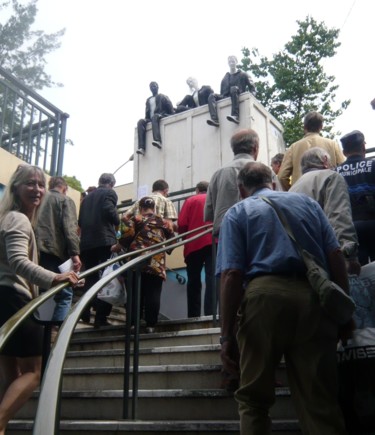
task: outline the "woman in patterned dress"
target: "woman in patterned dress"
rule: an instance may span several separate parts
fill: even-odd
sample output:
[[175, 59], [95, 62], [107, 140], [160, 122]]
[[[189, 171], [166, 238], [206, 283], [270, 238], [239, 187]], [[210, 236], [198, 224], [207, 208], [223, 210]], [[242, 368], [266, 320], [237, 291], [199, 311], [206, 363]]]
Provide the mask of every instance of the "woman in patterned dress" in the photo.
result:
[[[122, 221], [124, 225], [119, 243], [113, 250], [118, 250], [123, 247], [128, 247], [129, 252], [148, 247], [166, 240], [174, 236], [172, 222], [161, 217], [155, 214], [155, 201], [150, 197], [143, 197], [139, 202], [140, 214], [131, 217]], [[166, 258], [165, 253], [160, 253], [153, 256], [143, 267], [141, 273], [141, 313], [144, 313], [144, 318], [146, 322], [146, 332], [153, 332], [158, 319], [160, 307], [160, 300], [163, 282], [166, 278]]]

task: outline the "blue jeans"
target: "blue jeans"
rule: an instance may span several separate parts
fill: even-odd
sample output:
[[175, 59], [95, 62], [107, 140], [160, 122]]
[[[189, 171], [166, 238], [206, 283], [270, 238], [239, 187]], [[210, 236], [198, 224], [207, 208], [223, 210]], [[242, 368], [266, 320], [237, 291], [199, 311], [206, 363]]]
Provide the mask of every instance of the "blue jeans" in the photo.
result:
[[[54, 298], [56, 305], [52, 316], [51, 321], [62, 322], [64, 321], [71, 307], [73, 295], [73, 289], [70, 287], [66, 287], [56, 294]], [[54, 255], [42, 252], [40, 254], [40, 260], [39, 264], [44, 268], [57, 273], [61, 273], [57, 267], [64, 262], [64, 261]], [[41, 292], [48, 290], [49, 289], [40, 289]]]
[[66, 287], [59, 292], [55, 295], [54, 300], [56, 304], [51, 321], [61, 322], [64, 321], [68, 314], [72, 304], [73, 294], [73, 289], [70, 287]]

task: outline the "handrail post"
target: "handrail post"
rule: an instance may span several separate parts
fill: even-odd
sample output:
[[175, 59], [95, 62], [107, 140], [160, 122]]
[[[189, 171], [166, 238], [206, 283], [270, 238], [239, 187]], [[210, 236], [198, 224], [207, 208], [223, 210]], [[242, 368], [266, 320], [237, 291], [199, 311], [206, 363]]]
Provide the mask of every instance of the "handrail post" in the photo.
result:
[[131, 345], [131, 332], [132, 314], [133, 288], [133, 274], [131, 270], [127, 271], [126, 287], [127, 297], [126, 308], [125, 331], [125, 343], [124, 366], [124, 380], [123, 403], [123, 418], [128, 420], [129, 414], [129, 401], [130, 379], [130, 367]]
[[216, 277], [215, 268], [216, 270], [216, 264], [217, 246], [216, 244], [214, 235], [212, 235], [212, 274], [213, 272], [212, 281], [212, 287], [213, 285], [212, 296], [213, 318], [213, 326], [216, 327], [218, 323], [219, 314], [218, 313], [218, 305], [219, 281]]
[[139, 360], [139, 340], [140, 318], [141, 294], [141, 268], [137, 265], [135, 273], [135, 284], [134, 305], [135, 309], [134, 316], [134, 331], [133, 354], [133, 377], [132, 400], [132, 418], [134, 421], [137, 417], [138, 405], [138, 382]]

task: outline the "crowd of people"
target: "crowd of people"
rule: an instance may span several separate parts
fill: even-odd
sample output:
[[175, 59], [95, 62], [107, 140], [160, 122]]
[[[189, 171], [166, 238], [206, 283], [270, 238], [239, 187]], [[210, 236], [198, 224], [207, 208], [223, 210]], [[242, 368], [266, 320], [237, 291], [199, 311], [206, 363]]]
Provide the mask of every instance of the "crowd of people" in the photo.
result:
[[[332, 281], [349, 294], [349, 275], [359, 275], [362, 266], [374, 260], [375, 194], [375, 171], [372, 158], [366, 158], [365, 138], [362, 132], [353, 131], [341, 137], [342, 151], [335, 141], [322, 137], [323, 117], [318, 112], [309, 112], [304, 119], [305, 136], [288, 148], [277, 170], [283, 191], [275, 190], [272, 169], [256, 161], [256, 155], [230, 173], [228, 165], [215, 172], [207, 194], [215, 199], [215, 192], [220, 192], [210, 215], [217, 218], [213, 229], [218, 238], [216, 274], [220, 276], [221, 339], [223, 371], [226, 389], [234, 390], [239, 407], [241, 434], [271, 434], [269, 410], [275, 400], [275, 370], [284, 356], [291, 391], [303, 433], [330, 434], [346, 434], [344, 419], [339, 405], [336, 349], [338, 337], [345, 342], [355, 328], [353, 318], [345, 325], [337, 325], [319, 303], [306, 276], [306, 267], [297, 245], [289, 237], [289, 228], [302, 248], [313, 255], [328, 272]], [[225, 210], [220, 206], [227, 193], [226, 188], [217, 189], [217, 181], [229, 175], [228, 186], [237, 185], [241, 199]], [[235, 133], [249, 143], [254, 132], [246, 130]], [[206, 207], [211, 208], [210, 202], [206, 202]]]
[[[342, 151], [336, 142], [322, 137], [323, 118], [318, 112], [309, 112], [304, 119], [305, 136], [282, 153], [276, 154], [267, 165], [257, 162], [260, 144], [258, 133], [252, 129], [237, 130], [233, 135], [230, 144], [234, 156], [232, 161], [215, 172], [209, 181], [197, 182], [195, 195], [186, 199], [179, 214], [169, 196], [169, 183], [161, 179], [153, 182], [152, 193], [140, 199], [120, 218], [117, 208], [118, 198], [114, 188], [116, 181], [113, 174], [103, 173], [98, 182], [82, 199], [78, 214], [75, 204], [67, 195], [68, 186], [62, 177], [51, 177], [47, 193], [45, 176], [37, 166], [20, 165], [13, 175], [0, 202], [0, 326], [38, 294], [37, 285], [43, 292], [61, 282], [71, 284], [55, 296], [56, 308], [52, 316], [57, 328], [68, 314], [81, 268], [89, 269], [106, 261], [114, 253], [144, 249], [207, 224], [213, 224], [213, 233], [186, 244], [184, 250], [187, 274], [187, 317], [214, 314], [215, 273], [220, 278], [221, 355], [226, 388], [234, 390], [239, 406], [242, 434], [270, 434], [269, 410], [275, 399], [275, 370], [284, 354], [290, 386], [303, 433], [345, 434], [344, 422], [337, 400], [336, 345], [338, 337], [347, 338], [354, 328], [353, 321], [340, 327], [326, 314], [312, 294], [304, 263], [275, 211], [265, 199], [272, 201], [285, 215], [302, 248], [312, 253], [330, 274], [331, 279], [345, 291], [349, 292], [348, 275], [358, 275], [362, 266], [375, 260], [375, 167], [371, 158], [366, 158], [365, 138], [362, 132], [356, 130], [341, 137]], [[43, 328], [28, 318], [0, 351], [0, 435], [5, 433], [6, 424], [29, 397], [40, 381]], [[166, 253], [153, 256], [141, 269], [141, 315], [146, 325], [145, 333], [153, 333], [158, 321], [162, 288], [166, 277]], [[96, 298], [82, 315], [82, 322], [91, 323], [92, 307], [95, 311], [94, 327], [100, 328], [107, 325], [112, 306]], [[87, 277], [85, 284], [79, 291], [84, 292], [100, 279], [100, 272]], [[205, 269], [205, 290], [203, 308], [201, 271]], [[71, 260], [70, 271], [61, 273], [60, 265]], [[216, 272], [213, 267], [213, 245], [217, 247]], [[196, 104], [194, 99], [186, 99], [181, 105]], [[139, 123], [139, 132], [143, 134], [145, 123]], [[144, 142], [139, 141], [140, 150], [144, 152]], [[158, 96], [156, 83], [152, 88]]]

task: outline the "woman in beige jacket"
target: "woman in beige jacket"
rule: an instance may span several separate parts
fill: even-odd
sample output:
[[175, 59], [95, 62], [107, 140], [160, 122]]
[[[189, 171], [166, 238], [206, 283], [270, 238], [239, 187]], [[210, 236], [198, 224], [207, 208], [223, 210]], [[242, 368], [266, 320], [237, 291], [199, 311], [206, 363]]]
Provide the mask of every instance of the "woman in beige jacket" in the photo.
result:
[[[11, 178], [0, 204], [0, 327], [20, 309], [37, 296], [38, 286], [49, 288], [66, 281], [74, 285], [78, 282], [78, 276], [73, 272], [58, 274], [49, 271], [37, 265], [37, 249], [32, 224], [35, 223], [37, 212], [45, 192], [45, 178], [41, 169], [34, 166], [20, 165]], [[29, 318], [22, 324], [0, 350], [0, 435], [4, 434], [8, 422], [29, 398], [40, 381], [43, 328]]]

